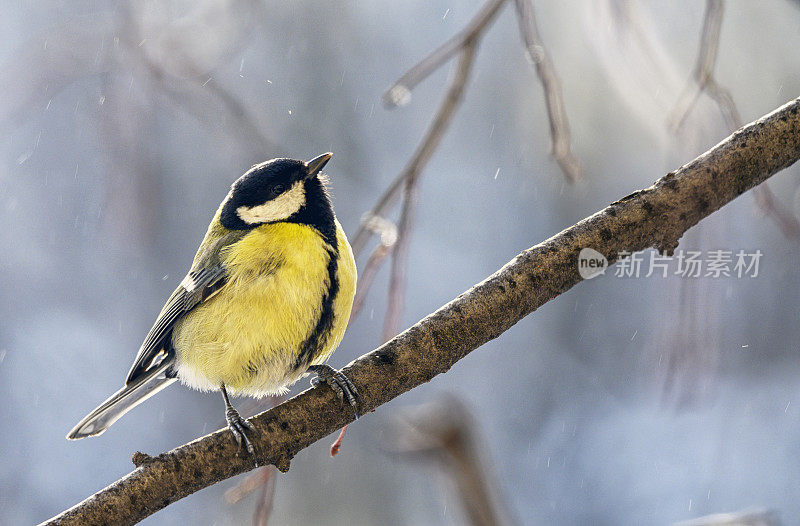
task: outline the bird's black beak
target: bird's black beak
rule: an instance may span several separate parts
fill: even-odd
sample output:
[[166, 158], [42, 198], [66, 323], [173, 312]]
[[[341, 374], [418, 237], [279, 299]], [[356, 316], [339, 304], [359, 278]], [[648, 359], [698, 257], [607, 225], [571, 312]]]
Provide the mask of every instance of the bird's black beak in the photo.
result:
[[306, 163], [308, 173], [307, 178], [311, 178], [317, 175], [331, 158], [333, 154], [329, 152], [327, 152], [312, 159]]

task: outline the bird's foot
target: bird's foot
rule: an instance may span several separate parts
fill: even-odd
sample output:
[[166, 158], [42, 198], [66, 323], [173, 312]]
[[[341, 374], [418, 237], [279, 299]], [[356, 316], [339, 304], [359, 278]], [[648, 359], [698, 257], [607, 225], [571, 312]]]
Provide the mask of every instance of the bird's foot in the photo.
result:
[[348, 379], [346, 375], [326, 364], [312, 365], [307, 370], [318, 375], [311, 380], [311, 384], [316, 387], [321, 382], [325, 382], [337, 395], [343, 405], [346, 401], [353, 409], [357, 420], [359, 416], [358, 407], [359, 394], [354, 384]]
[[246, 435], [246, 431], [254, 431], [253, 425], [239, 415], [239, 413], [233, 407], [229, 407], [226, 411], [226, 420], [229, 428], [233, 434], [239, 447], [239, 452], [241, 452], [243, 446], [250, 455], [255, 455], [255, 450], [252, 443]]

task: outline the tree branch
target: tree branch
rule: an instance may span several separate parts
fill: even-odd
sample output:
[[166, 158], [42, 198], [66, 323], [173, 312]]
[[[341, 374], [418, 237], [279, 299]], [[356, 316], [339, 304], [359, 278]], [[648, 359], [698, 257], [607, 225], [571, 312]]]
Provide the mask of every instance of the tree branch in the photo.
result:
[[[527, 54], [534, 65], [543, 88], [551, 133], [551, 153], [569, 182], [576, 182], [582, 178], [582, 169], [579, 161], [571, 151], [569, 127], [564, 106], [561, 85], [552, 62], [545, 50], [535, 19], [531, 0], [515, 0], [519, 28]], [[466, 56], [468, 46], [476, 48], [479, 40], [507, 0], [488, 0], [470, 21], [467, 26], [433, 51], [405, 73], [383, 93], [382, 99], [389, 108], [405, 105], [410, 100], [411, 90], [434, 71], [460, 52], [462, 59]], [[365, 214], [358, 229], [350, 241], [357, 259], [372, 234], [366, 224], [375, 216], [385, 216], [401, 194], [406, 179], [412, 167], [421, 170], [427, 161], [414, 160], [426, 147], [426, 141], [439, 138], [429, 132], [418, 147], [412, 160], [395, 178], [379, 198], [375, 205]], [[435, 144], [429, 156], [434, 152]]]
[[[405, 286], [407, 271], [407, 258], [418, 198], [420, 174], [438, 147], [462, 99], [480, 39], [507, 0], [488, 0], [465, 28], [428, 55], [408, 71], [383, 93], [383, 101], [390, 107], [406, 104], [410, 99], [411, 89], [460, 50], [458, 68], [449, 82], [446, 94], [422, 140], [404, 169], [387, 188], [372, 209], [363, 216], [361, 224], [352, 239], [354, 253], [357, 259], [371, 234], [376, 232], [368, 224], [386, 214], [402, 191], [403, 197], [396, 246], [389, 247], [382, 243], [375, 248], [368, 261], [365, 271], [367, 278], [360, 288], [354, 304], [354, 316], [358, 313], [374, 276], [387, 255], [391, 254], [391, 269], [387, 311], [384, 318], [382, 341], [386, 341], [396, 334], [400, 326], [405, 300]], [[551, 152], [570, 183], [575, 182], [582, 177], [581, 164], [571, 151], [569, 130], [560, 83], [553, 64], [545, 50], [536, 22], [531, 0], [515, 0], [519, 28], [527, 54], [534, 65], [543, 88], [551, 133]]]
[[394, 450], [412, 460], [421, 461], [428, 466], [432, 463], [436, 463], [454, 484], [458, 501], [470, 526], [498, 526], [516, 524], [511, 518], [486, 458], [486, 443], [480, 435], [479, 426], [463, 403], [451, 396], [444, 396], [438, 400], [410, 409], [403, 410], [397, 420], [400, 429]]
[[[540, 244], [521, 253], [500, 270], [377, 349], [361, 357], [343, 369], [361, 393], [360, 411], [364, 414], [444, 372], [476, 348], [497, 337], [527, 315], [580, 282], [576, 257], [582, 248], [592, 247], [614, 262], [621, 251], [635, 252], [651, 247], [667, 251], [674, 249], [685, 231], [722, 206], [800, 158], [800, 99], [796, 99], [735, 133], [688, 164], [656, 181], [654, 185], [625, 197]], [[136, 454], [137, 467], [133, 472], [44, 524], [132, 524], [196, 491], [253, 468], [252, 458], [238, 458], [236, 442], [225, 428], [156, 457]], [[253, 418], [256, 457], [261, 464], [272, 463], [285, 472], [294, 454], [353, 420], [351, 409], [341, 406], [331, 389], [321, 386], [306, 391], [284, 403]]]
[[[707, 94], [717, 105], [728, 128], [732, 131], [741, 127], [743, 122], [730, 90], [719, 84], [714, 75], [714, 71], [718, 53], [724, 5], [722, 0], [707, 0], [701, 36], [701, 42], [696, 64], [692, 76], [694, 82], [690, 82], [684, 90], [669, 120], [675, 132], [680, 131], [703, 93]], [[796, 242], [800, 240], [800, 222], [791, 211], [785, 208], [777, 201], [768, 185], [762, 185], [754, 193], [755, 202], [764, 213], [772, 218], [786, 237]]]
[[438, 146], [462, 99], [478, 45], [478, 39], [470, 39], [465, 42], [456, 71], [449, 83], [446, 94], [431, 124], [411, 160], [403, 171], [404, 186], [403, 191], [404, 196], [400, 219], [397, 229], [397, 240], [392, 255], [392, 261], [388, 299], [388, 305], [384, 324], [382, 341], [387, 341], [399, 331], [404, 304], [407, 261], [411, 235], [418, 197], [418, 189], [420, 174]]
[[[410, 99], [410, 90], [437, 68], [461, 50], [460, 70], [466, 57], [474, 55], [478, 41], [494, 19], [506, 0], [488, 0], [463, 30], [436, 49], [400, 77], [383, 95], [383, 100], [390, 108], [407, 103]], [[448, 101], [454, 97], [448, 93], [439, 109], [423, 139], [417, 147], [411, 159], [380, 197], [375, 205], [364, 216], [356, 232], [350, 241], [357, 259], [373, 232], [367, 225], [374, 216], [385, 216], [400, 195], [410, 174], [421, 171], [436, 149], [457, 106]], [[463, 87], [451, 81], [448, 91], [458, 90], [460, 98]], [[457, 71], [456, 78], [462, 75]]]
[[401, 106], [408, 102], [411, 90], [419, 83], [469, 44], [474, 43], [485, 29], [489, 26], [506, 0], [488, 0], [470, 21], [467, 26], [428, 55], [400, 77], [390, 88], [385, 91], [382, 97], [385, 104], [390, 107]]
[[[370, 287], [383, 261], [392, 251], [397, 239], [397, 229], [394, 224], [381, 218], [381, 224], [387, 225], [386, 233], [381, 233], [381, 240], [370, 255], [362, 270], [359, 272], [358, 281], [358, 285], [351, 312], [350, 320], [351, 322], [360, 312]], [[376, 215], [373, 221], [379, 219]]]
[[521, 34], [530, 61], [534, 64], [545, 95], [545, 100], [551, 135], [551, 154], [558, 164], [564, 175], [570, 183], [574, 183], [582, 179], [582, 170], [579, 159], [572, 153], [570, 144], [571, 140], [569, 127], [564, 104], [561, 84], [552, 61], [545, 48], [537, 26], [533, 8], [532, 0], [514, 0]]

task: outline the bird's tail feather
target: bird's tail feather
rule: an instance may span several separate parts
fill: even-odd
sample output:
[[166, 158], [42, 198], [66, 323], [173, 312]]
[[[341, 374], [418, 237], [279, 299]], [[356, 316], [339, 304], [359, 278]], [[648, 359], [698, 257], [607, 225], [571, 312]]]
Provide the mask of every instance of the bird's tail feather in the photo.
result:
[[134, 407], [171, 384], [176, 378], [167, 377], [167, 371], [172, 364], [172, 360], [165, 360], [148, 371], [144, 372], [141, 376], [112, 395], [77, 424], [69, 433], [66, 438], [72, 440], [76, 440], [101, 434], [117, 420]]

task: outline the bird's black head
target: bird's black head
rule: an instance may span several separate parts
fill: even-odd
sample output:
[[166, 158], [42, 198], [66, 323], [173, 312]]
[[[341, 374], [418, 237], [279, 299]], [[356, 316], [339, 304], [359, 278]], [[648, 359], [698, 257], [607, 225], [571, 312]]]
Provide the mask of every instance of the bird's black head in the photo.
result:
[[307, 162], [285, 158], [278, 158], [256, 165], [234, 182], [222, 208], [220, 221], [225, 228], [232, 230], [248, 230], [264, 224], [284, 221], [307, 224], [316, 228], [328, 239], [331, 229], [335, 240], [335, 228], [333, 211], [323, 183], [319, 178], [320, 171], [333, 155], [326, 153]]

